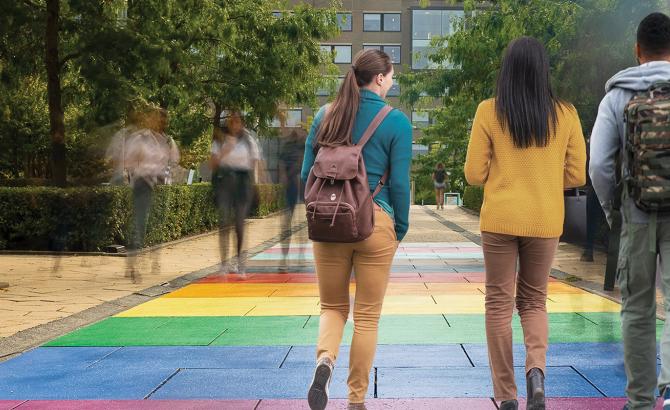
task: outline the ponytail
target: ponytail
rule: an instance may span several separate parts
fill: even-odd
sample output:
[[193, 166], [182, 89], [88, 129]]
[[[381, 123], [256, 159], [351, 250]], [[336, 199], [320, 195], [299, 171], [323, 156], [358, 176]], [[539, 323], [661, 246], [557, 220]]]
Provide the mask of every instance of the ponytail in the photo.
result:
[[353, 64], [347, 72], [343, 82], [334, 101], [327, 109], [316, 138], [317, 144], [321, 146], [330, 146], [353, 145], [352, 133], [360, 103], [360, 88], [369, 85], [375, 76], [381, 73], [385, 75], [392, 71], [392, 64], [389, 56], [380, 50], [369, 49], [360, 51], [356, 56]]

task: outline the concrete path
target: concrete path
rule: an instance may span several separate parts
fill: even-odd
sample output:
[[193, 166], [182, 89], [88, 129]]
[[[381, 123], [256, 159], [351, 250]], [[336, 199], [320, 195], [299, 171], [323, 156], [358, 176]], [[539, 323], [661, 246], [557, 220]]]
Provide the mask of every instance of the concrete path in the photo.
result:
[[[319, 302], [311, 246], [302, 236], [292, 245], [289, 273], [278, 273], [282, 245], [267, 245], [251, 259], [248, 278], [204, 272], [194, 282], [53, 339], [42, 346], [0, 364], [0, 403], [0, 408], [128, 408], [307, 409], [304, 399], [312, 374], [319, 317]], [[396, 255], [380, 324], [379, 347], [370, 379], [369, 409], [494, 409], [484, 330], [484, 268], [475, 215], [453, 208], [438, 213], [414, 206], [411, 216], [412, 229]], [[548, 409], [611, 409], [622, 407], [625, 385], [618, 302], [552, 278], [548, 303], [551, 345], [548, 356], [547, 387]], [[331, 389], [332, 409], [345, 409], [348, 346], [353, 329], [349, 321]], [[514, 320], [515, 359], [520, 396], [525, 392], [522, 335], [517, 316]], [[561, 275], [579, 274], [581, 266], [572, 259], [573, 248], [562, 245], [555, 264]], [[174, 254], [170, 264], [161, 264], [178, 275], [177, 263], [182, 263], [186, 272], [189, 256]]]

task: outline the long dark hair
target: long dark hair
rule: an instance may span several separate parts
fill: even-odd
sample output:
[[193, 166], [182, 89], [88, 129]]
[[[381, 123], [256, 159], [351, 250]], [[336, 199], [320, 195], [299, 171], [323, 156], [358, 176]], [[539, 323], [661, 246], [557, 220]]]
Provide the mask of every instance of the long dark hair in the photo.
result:
[[348, 71], [334, 101], [328, 108], [320, 125], [316, 141], [320, 146], [331, 146], [350, 145], [352, 141], [352, 132], [360, 101], [360, 88], [366, 86], [371, 83], [375, 76], [380, 74], [387, 75], [393, 68], [390, 57], [382, 51], [374, 49], [367, 49], [357, 53], [351, 67]]
[[550, 69], [548, 55], [543, 45], [537, 40], [531, 37], [521, 37], [511, 42], [506, 49], [498, 78], [495, 102], [497, 119], [512, 136], [515, 147], [526, 148], [533, 146], [543, 147], [548, 145], [550, 137], [557, 127], [557, 106], [561, 109], [563, 103], [553, 92], [550, 81]]

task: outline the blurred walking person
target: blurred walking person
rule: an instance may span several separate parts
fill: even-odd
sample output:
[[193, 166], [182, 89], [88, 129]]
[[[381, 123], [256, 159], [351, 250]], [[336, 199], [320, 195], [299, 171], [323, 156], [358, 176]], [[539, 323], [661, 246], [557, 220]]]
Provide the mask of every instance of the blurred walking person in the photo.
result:
[[[315, 118], [306, 143], [301, 179], [306, 182], [305, 201], [319, 287], [321, 311], [314, 377], [308, 393], [308, 402], [311, 409], [324, 410], [327, 404], [329, 387], [350, 308], [349, 284], [353, 267], [356, 284], [353, 314], [354, 332], [350, 352], [348, 410], [364, 410], [370, 372], [377, 345], [378, 324], [393, 259], [399, 243], [407, 233], [409, 222], [409, 177], [412, 152], [412, 125], [403, 113], [388, 106], [384, 100], [393, 83], [394, 68], [389, 56], [382, 51], [370, 49], [357, 54], [333, 103], [321, 108]], [[358, 206], [355, 219], [348, 212]], [[357, 239], [364, 228], [368, 237]]]
[[[282, 138], [279, 155], [279, 169], [280, 183], [284, 185], [285, 193], [286, 208], [282, 220], [282, 244], [283, 258], [280, 267], [280, 272], [287, 272], [289, 269], [289, 256], [291, 241], [293, 233], [292, 228], [292, 223], [295, 209], [301, 190], [300, 175], [302, 159], [304, 152], [304, 139], [300, 137], [299, 132], [293, 129], [290, 133]], [[303, 255], [301, 247], [298, 254]]]
[[[246, 251], [244, 247], [245, 233], [245, 220], [249, 215], [254, 197], [254, 188], [255, 174], [261, 155], [259, 144], [249, 131], [245, 129], [240, 112], [234, 110], [226, 119], [223, 127], [215, 126], [211, 150], [210, 166], [212, 170], [212, 181], [217, 209], [219, 214], [219, 239], [221, 263], [221, 273], [238, 273], [243, 278], [246, 274]], [[236, 261], [229, 262], [229, 249], [230, 233], [228, 227], [229, 223], [234, 223], [236, 236]]]
[[563, 189], [585, 185], [586, 178], [586, 148], [577, 111], [572, 105], [559, 99], [552, 91], [547, 53], [543, 45], [534, 38], [522, 37], [510, 43], [505, 52], [497, 82], [496, 97], [481, 102], [475, 115], [465, 163], [465, 176], [469, 184], [486, 186], [480, 220], [486, 275], [485, 319], [489, 357], [495, 400], [501, 403], [500, 410], [518, 409], [513, 357], [513, 343], [511, 322], [515, 304], [521, 320], [526, 350], [527, 409], [545, 410], [544, 384], [548, 338], [548, 320], [546, 306], [548, 277], [563, 227], [564, 213]]
[[[152, 203], [155, 185], [169, 182], [169, 176], [170, 168], [178, 163], [180, 157], [178, 148], [174, 140], [166, 134], [168, 116], [167, 111], [157, 108], [151, 108], [144, 113], [140, 120], [141, 127], [128, 137], [125, 146], [125, 163], [129, 172], [133, 198], [133, 215], [134, 227], [130, 245], [130, 253], [126, 274], [135, 282], [141, 281], [141, 273], [137, 265], [137, 256], [144, 246], [147, 232], [147, 223]], [[156, 257], [153, 264], [157, 262]]]

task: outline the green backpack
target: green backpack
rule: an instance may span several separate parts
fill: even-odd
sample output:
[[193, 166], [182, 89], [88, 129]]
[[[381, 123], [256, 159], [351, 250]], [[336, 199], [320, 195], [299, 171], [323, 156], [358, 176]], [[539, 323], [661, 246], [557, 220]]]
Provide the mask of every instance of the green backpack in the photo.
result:
[[625, 151], [628, 175], [625, 182], [628, 189], [629, 196], [641, 210], [648, 212], [659, 212], [670, 211], [670, 81], [656, 82], [648, 90], [637, 93], [626, 106], [625, 113], [625, 138], [626, 142]]

